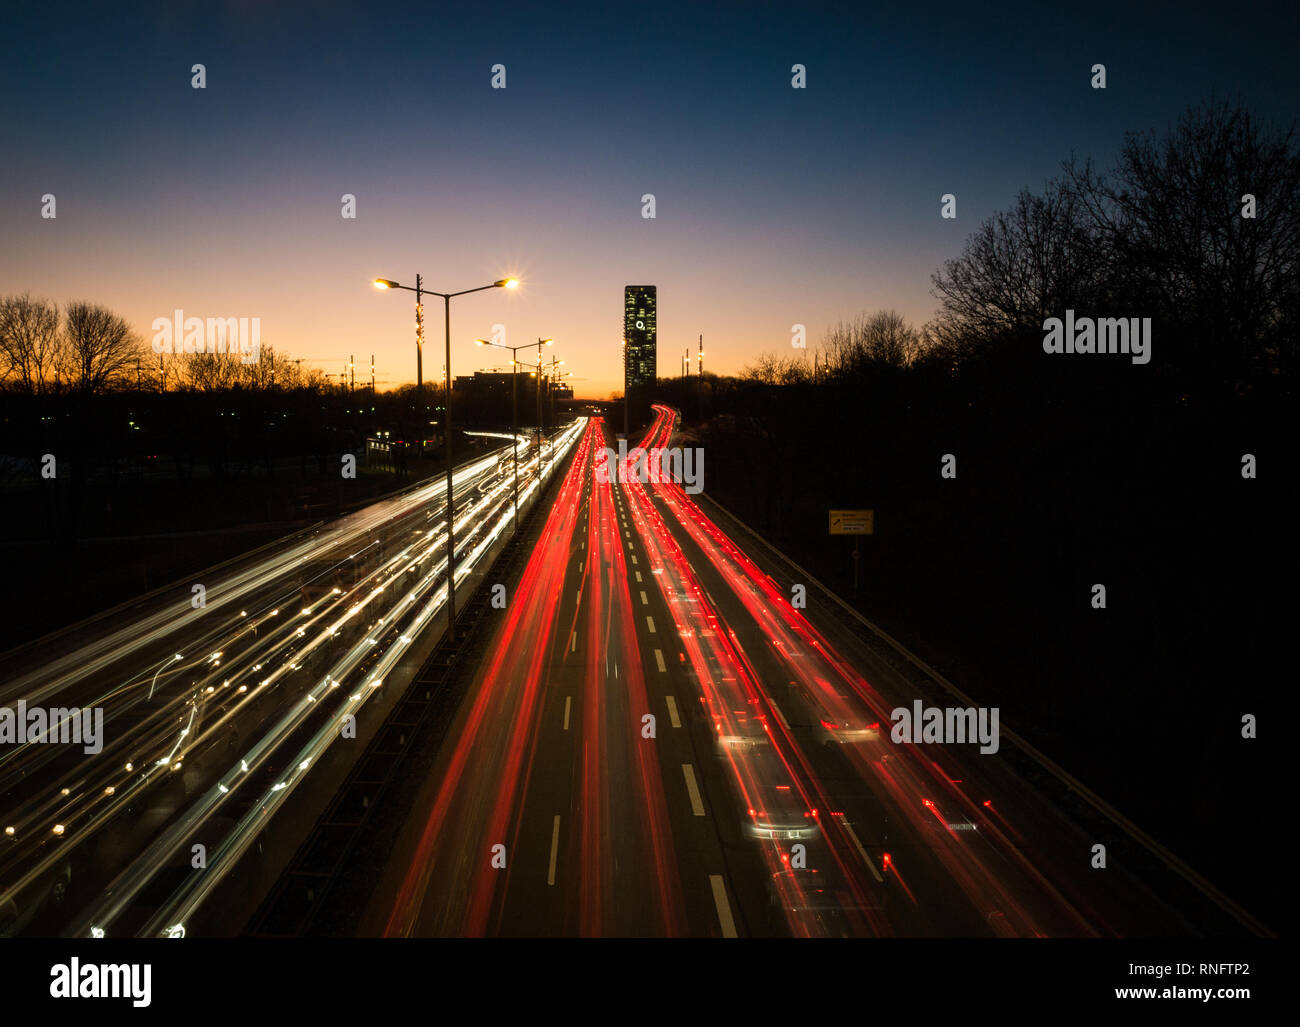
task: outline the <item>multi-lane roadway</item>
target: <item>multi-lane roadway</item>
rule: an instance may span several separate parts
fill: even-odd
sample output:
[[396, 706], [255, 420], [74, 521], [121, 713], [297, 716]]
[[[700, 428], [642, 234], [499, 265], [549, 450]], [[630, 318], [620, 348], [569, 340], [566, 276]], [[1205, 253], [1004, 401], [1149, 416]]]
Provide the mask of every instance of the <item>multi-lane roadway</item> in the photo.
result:
[[[1095, 836], [979, 743], [945, 744], [892, 740], [893, 710], [938, 699], [862, 647], [812, 582], [803, 583], [812, 606], [796, 601], [798, 572], [775, 555], [741, 548], [679, 483], [638, 473], [632, 452], [621, 464], [600, 421], [587, 424], [537, 546], [497, 623], [488, 660], [477, 669], [456, 723], [376, 890], [363, 930], [385, 935], [846, 936], [1100, 936], [1130, 933], [1195, 933], [1195, 929], [1124, 869], [1095, 866]], [[662, 451], [672, 440], [676, 414], [661, 406], [640, 447]]]
[[[356, 721], [405, 682], [445, 624], [448, 561], [445, 482], [440, 476], [322, 527], [301, 533], [197, 577], [191, 586], [164, 591], [11, 654], [0, 671], [0, 705], [12, 714], [40, 710], [46, 727], [0, 747], [0, 933], [181, 935], [216, 888], [293, 797], [312, 790], [316, 765], [341, 743], [356, 738]], [[486, 556], [513, 521], [515, 480], [508, 435], [506, 444], [456, 469], [457, 591], [473, 586]], [[102, 717], [102, 734], [93, 746], [58, 741], [69, 711], [84, 709]], [[539, 456], [531, 450], [520, 457], [518, 487], [525, 504], [540, 486]], [[549, 474], [581, 432], [578, 424], [558, 435], [544, 471]]]
[[[1017, 737], [1002, 712], [1003, 741], [895, 739], [896, 710], [966, 702], [943, 678], [911, 673], [878, 632], [723, 510], [617, 451], [600, 420], [578, 420], [558, 433], [544, 473], [564, 473], [518, 580], [482, 582], [493, 548], [514, 517], [508, 444], [456, 472], [458, 584], [505, 586], [484, 658], [470, 675], [451, 731], [415, 787], [413, 811], [391, 840], [391, 857], [361, 918], [361, 933], [394, 936], [1087, 936], [1192, 934], [1254, 926], [1180, 863]], [[71, 934], [177, 934], [217, 922], [204, 916], [219, 886], [288, 811], [324, 788], [326, 760], [344, 761], [350, 725], [410, 681], [439, 634], [446, 594], [445, 496], [440, 478], [206, 574], [202, 596], [157, 594], [11, 659], [0, 676], [0, 704], [104, 710], [103, 752], [32, 742], [0, 748], [0, 930]], [[673, 444], [677, 414], [661, 406], [638, 448], [657, 455]], [[538, 456], [525, 450], [519, 470], [524, 502], [541, 492]], [[1188, 889], [1216, 921], [1188, 916]], [[1155, 878], [1126, 856], [1154, 853]]]

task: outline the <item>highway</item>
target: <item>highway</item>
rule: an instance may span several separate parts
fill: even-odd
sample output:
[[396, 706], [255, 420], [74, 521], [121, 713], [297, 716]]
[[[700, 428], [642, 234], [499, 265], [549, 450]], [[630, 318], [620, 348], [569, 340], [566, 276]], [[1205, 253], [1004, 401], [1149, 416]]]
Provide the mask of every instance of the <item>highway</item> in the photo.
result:
[[[978, 745], [893, 742], [891, 712], [916, 700], [939, 701], [871, 652], [843, 621], [793, 607], [784, 562], [765, 553], [762, 567], [675, 482], [638, 479], [630, 462], [610, 469], [602, 424], [587, 424], [538, 544], [496, 627], [488, 661], [478, 668], [443, 751], [428, 776], [363, 923], [363, 933], [393, 936], [487, 936], [1093, 937], [1141, 933], [1194, 934], [1197, 930], [1126, 869], [1091, 867], [1093, 837], [996, 754], [982, 754]], [[660, 450], [672, 439], [676, 414], [661, 406], [640, 446]]]
[[[0, 707], [50, 710], [57, 723], [73, 707], [103, 711], [101, 752], [37, 737], [0, 749], [0, 933], [34, 932], [72, 936], [183, 935], [191, 917], [295, 793], [311, 791], [311, 769], [342, 738], [350, 738], [366, 704], [401, 684], [445, 625], [447, 551], [445, 480], [440, 476], [331, 523], [293, 536], [194, 579], [201, 590], [166, 590], [10, 654], [0, 672]], [[458, 598], [478, 581], [481, 560], [513, 522], [513, 471], [508, 443], [459, 467], [455, 473]], [[526, 503], [540, 483], [538, 456], [520, 436], [519, 500]], [[575, 424], [548, 448], [545, 474], [549, 474], [582, 430]]]
[[[1203, 934], [1209, 921], [1190, 923], [1189, 907], [1131, 862], [1099, 871], [1090, 860], [1099, 839], [1121, 854], [1139, 833], [1129, 825], [1080, 813], [1083, 787], [1057, 770], [1010, 757], [1016, 735], [988, 754], [975, 742], [894, 741], [891, 718], [896, 709], [956, 702], [934, 679], [913, 673], [819, 586], [714, 504], [667, 477], [638, 471], [637, 450], [618, 457], [601, 420], [578, 419], [558, 433], [545, 462], [519, 437], [521, 503], [539, 495], [543, 477], [564, 471], [526, 564], [493, 616], [486, 659], [460, 670], [469, 680], [446, 741], [411, 787], [414, 810], [398, 829], [359, 930], [382, 936], [777, 937], [1076, 937]], [[202, 603], [186, 588], [164, 590], [9, 655], [0, 671], [0, 707], [96, 708], [105, 714], [102, 752], [29, 739], [0, 753], [0, 933], [177, 936], [218, 922], [204, 916], [223, 882], [288, 814], [309, 821], [330, 791], [320, 767], [354, 759], [357, 721], [375, 727], [442, 635], [446, 597], [445, 485], [441, 477], [200, 575]], [[460, 467], [455, 476], [458, 596], [482, 585], [491, 555], [513, 518], [510, 435], [503, 446]], [[673, 443], [677, 413], [659, 406], [639, 449], [661, 453]]]

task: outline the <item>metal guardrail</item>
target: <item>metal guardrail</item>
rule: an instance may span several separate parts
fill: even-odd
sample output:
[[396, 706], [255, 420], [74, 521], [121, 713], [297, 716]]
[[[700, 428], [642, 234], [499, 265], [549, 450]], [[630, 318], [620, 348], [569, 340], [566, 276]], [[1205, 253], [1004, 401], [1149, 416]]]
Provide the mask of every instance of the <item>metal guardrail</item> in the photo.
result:
[[[1156, 865], [1167, 868], [1204, 899], [1256, 937], [1275, 937], [1276, 933], [1059, 765], [1010, 728], [1003, 722], [1000, 735], [1024, 756], [1022, 766], [1041, 788], [1049, 782], [1065, 789], [1065, 795], [1080, 814], [1086, 809], [1119, 827]], [[832, 618], [851, 631], [866, 648], [916, 686], [918, 677], [957, 698], [966, 707], [976, 707], [978, 703], [891, 635], [869, 620], [834, 591], [794, 562], [754, 529], [713, 498], [702, 496], [706, 503], [743, 531], [780, 562], [800, 575], [799, 579], [816, 588], [833, 601], [835, 608], [827, 608]], [[864, 636], [857, 628], [866, 628], [870, 634]]]

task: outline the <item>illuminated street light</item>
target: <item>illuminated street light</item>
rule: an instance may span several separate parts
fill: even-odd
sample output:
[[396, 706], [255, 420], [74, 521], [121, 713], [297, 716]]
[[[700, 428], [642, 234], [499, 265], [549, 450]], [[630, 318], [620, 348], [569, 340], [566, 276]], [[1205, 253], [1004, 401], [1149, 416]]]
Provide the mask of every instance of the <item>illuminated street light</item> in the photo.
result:
[[[512, 436], [512, 456], [514, 480], [513, 490], [514, 516], [514, 524], [513, 533], [517, 533], [519, 521], [518, 508], [518, 474], [517, 455], [518, 443], [516, 371], [519, 364], [517, 353], [525, 346], [513, 347], [483, 339], [475, 339], [477, 345], [506, 349], [512, 351]], [[512, 288], [518, 283], [510, 284], [515, 281], [507, 278], [505, 287]], [[554, 343], [551, 338], [542, 341], [548, 345]]]
[[403, 289], [416, 292], [417, 336], [417, 386], [416, 395], [418, 420], [423, 421], [422, 404], [422, 356], [423, 334], [422, 297], [425, 292], [444, 298], [445, 316], [445, 410], [443, 423], [447, 463], [446, 471], [448, 552], [448, 640], [455, 642], [455, 569], [453, 467], [451, 425], [451, 397], [452, 371], [450, 355], [450, 300], [455, 297], [494, 288], [516, 289], [520, 282], [514, 278], [505, 278], [483, 286], [451, 293], [445, 293], [424, 289], [421, 275], [417, 274], [415, 287], [404, 286], [392, 280], [377, 278], [373, 280], [375, 287], [382, 289]]

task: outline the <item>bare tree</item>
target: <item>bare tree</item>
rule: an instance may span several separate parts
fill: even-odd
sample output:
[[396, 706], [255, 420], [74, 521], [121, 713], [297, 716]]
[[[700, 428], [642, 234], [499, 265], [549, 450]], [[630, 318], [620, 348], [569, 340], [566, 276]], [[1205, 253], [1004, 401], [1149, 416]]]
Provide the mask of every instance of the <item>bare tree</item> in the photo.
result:
[[880, 311], [866, 319], [863, 329], [863, 339], [865, 351], [869, 360], [894, 367], [905, 367], [913, 361], [918, 349], [918, 334], [897, 311]]
[[1294, 128], [1262, 127], [1242, 105], [1219, 104], [1188, 110], [1162, 138], [1153, 133], [1128, 135], [1115, 171], [1102, 175], [1089, 163], [1065, 166], [1072, 187], [1104, 242], [1113, 273], [1128, 293], [1150, 298], [1160, 309], [1152, 312], [1187, 327], [1202, 348], [1199, 358], [1233, 364], [1235, 372], [1294, 364], [1300, 276], [1300, 157]]
[[294, 366], [282, 357], [278, 357], [272, 346], [260, 346], [256, 361], [249, 363], [240, 362], [237, 372], [238, 380], [245, 388], [261, 390], [269, 389], [275, 386], [288, 387], [286, 367]]
[[754, 364], [744, 367], [740, 373], [740, 379], [762, 384], [771, 385], [792, 385], [811, 381], [811, 370], [806, 361], [793, 357], [780, 357], [770, 353], [763, 353], [757, 357]]
[[0, 299], [0, 381], [28, 393], [43, 393], [54, 388], [62, 341], [59, 331], [59, 316], [56, 304], [43, 299], [32, 299], [29, 293]]
[[310, 368], [304, 369], [295, 362], [296, 377], [291, 387], [313, 389], [319, 391], [326, 389], [329, 383], [326, 374], [318, 368]]
[[206, 353], [179, 354], [169, 370], [169, 380], [175, 379], [177, 388], [203, 392], [217, 392], [234, 388], [241, 381], [241, 365], [236, 354]]
[[821, 363], [825, 375], [832, 378], [853, 376], [884, 367], [903, 368], [914, 362], [921, 350], [921, 336], [897, 311], [887, 310], [857, 317], [853, 322], [842, 322], [827, 330], [821, 345]]
[[59, 361], [62, 374], [71, 387], [83, 392], [94, 393], [122, 385], [135, 383], [137, 369], [145, 355], [142, 341], [125, 320], [104, 306], [74, 300], [65, 307], [63, 338]]
[[1010, 331], [1031, 329], [1040, 332], [1045, 318], [1059, 315], [1067, 307], [1085, 305], [1096, 293], [1105, 263], [1085, 207], [1077, 192], [1059, 181], [1052, 181], [1041, 197], [1022, 189], [1011, 209], [992, 216], [972, 235], [960, 256], [946, 262], [941, 270], [932, 276], [933, 292], [942, 304], [931, 330], [950, 344], [957, 339], [988, 340]]

